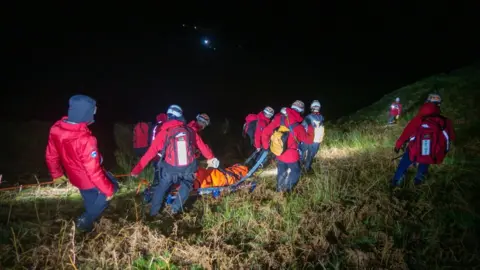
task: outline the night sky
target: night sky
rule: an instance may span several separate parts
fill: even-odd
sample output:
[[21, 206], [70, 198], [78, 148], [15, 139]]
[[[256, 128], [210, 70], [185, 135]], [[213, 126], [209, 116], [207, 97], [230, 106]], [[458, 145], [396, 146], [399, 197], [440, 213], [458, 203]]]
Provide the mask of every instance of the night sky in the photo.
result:
[[[102, 7], [97, 4], [88, 7], [74, 1], [71, 6], [48, 6], [44, 4], [5, 8], [6, 14], [2, 41], [4, 48], [2, 81], [1, 116], [7, 120], [29, 120], [33, 119], [54, 121], [66, 113], [68, 99], [72, 94], [81, 93], [90, 95], [98, 101], [97, 123], [119, 121], [152, 120], [157, 113], [165, 111], [168, 105], [174, 103], [183, 107], [188, 119], [201, 111], [211, 115], [213, 123], [226, 117], [242, 121], [247, 113], [258, 112], [267, 104], [278, 110], [299, 98], [308, 104], [314, 99], [319, 99], [327, 119], [334, 119], [353, 112], [374, 102], [387, 93], [429, 75], [461, 67], [474, 62], [479, 56], [478, 21], [475, 17], [479, 10], [476, 6], [447, 5], [442, 2], [419, 4], [390, 5], [384, 1], [367, 5], [368, 1], [360, 1], [362, 5], [349, 3], [339, 4], [319, 4], [315, 6], [272, 4], [239, 5], [230, 3], [216, 4], [199, 1], [197, 6], [182, 1], [182, 9], [166, 5], [150, 6], [122, 6], [118, 4]], [[206, 37], [210, 42], [207, 46], [202, 43]]]

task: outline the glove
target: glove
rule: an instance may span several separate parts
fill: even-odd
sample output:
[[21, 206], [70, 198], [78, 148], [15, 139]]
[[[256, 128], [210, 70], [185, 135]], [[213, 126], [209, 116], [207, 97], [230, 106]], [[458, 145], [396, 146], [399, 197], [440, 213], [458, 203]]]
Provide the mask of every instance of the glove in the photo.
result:
[[63, 175], [59, 177], [52, 180], [57, 184], [60, 184], [68, 181], [68, 177], [67, 179], [65, 175]]
[[400, 150], [401, 149], [399, 149], [395, 147], [394, 150], [394, 152], [398, 154]]
[[399, 115], [398, 114], [395, 118], [397, 121], [399, 119]]
[[130, 176], [134, 178], [138, 178], [138, 174], [135, 174], [131, 173]]
[[114, 196], [114, 194], [113, 194], [105, 199], [107, 200], [105, 201], [110, 201]]
[[256, 152], [260, 152], [261, 150], [261, 148], [256, 148]]
[[213, 159], [209, 159], [207, 162], [207, 168], [210, 167], [214, 168], [218, 168], [219, 164], [219, 160], [216, 158], [211, 158]]

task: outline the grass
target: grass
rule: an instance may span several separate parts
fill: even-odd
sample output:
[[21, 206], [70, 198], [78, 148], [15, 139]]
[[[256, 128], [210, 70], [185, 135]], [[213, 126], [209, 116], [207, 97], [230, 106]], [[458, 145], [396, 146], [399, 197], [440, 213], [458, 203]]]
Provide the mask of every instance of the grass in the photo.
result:
[[[445, 75], [439, 75], [394, 92], [370, 107], [327, 127], [326, 140], [315, 163], [316, 175], [303, 176], [294, 193], [286, 195], [274, 192], [275, 179], [266, 172], [257, 177], [259, 184], [252, 194], [242, 191], [224, 196], [219, 201], [208, 197], [200, 199], [178, 220], [166, 216], [156, 222], [146, 222], [143, 218], [145, 211], [135, 193], [136, 183], [131, 179], [124, 179], [120, 193], [114, 199], [93, 233], [83, 234], [75, 232], [72, 219], [82, 212], [81, 201], [74, 195], [76, 190], [63, 187], [66, 193], [58, 193], [59, 187], [26, 190], [19, 193], [0, 193], [0, 267], [16, 269], [240, 269], [288, 268], [335, 269], [471, 269], [480, 265], [479, 234], [480, 185], [479, 172], [480, 137], [478, 131], [478, 108], [470, 100], [479, 100], [480, 72], [472, 67]], [[433, 167], [425, 185], [416, 187], [412, 185], [414, 170], [410, 171], [404, 187], [391, 193], [389, 183], [398, 161], [393, 161], [393, 143], [431, 89], [431, 85], [442, 86], [440, 92], [445, 100], [441, 107], [447, 116], [455, 120], [458, 139], [443, 165]], [[386, 109], [395, 96], [400, 96], [404, 102], [406, 113], [397, 126], [386, 126]], [[125, 171], [132, 167], [131, 152], [126, 145], [117, 151], [117, 162]], [[130, 129], [117, 125], [116, 129], [117, 139], [122, 144]], [[147, 171], [144, 176], [149, 177], [152, 171]]]

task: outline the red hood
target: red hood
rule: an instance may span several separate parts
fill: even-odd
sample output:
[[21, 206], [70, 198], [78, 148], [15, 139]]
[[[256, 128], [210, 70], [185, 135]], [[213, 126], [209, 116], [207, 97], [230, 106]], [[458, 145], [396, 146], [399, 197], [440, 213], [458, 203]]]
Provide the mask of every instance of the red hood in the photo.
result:
[[182, 121], [176, 120], [169, 120], [167, 121], [162, 125], [162, 129], [168, 129], [173, 127], [185, 125], [184, 124]]
[[303, 121], [303, 117], [300, 114], [300, 113], [290, 108], [286, 108], [286, 112], [289, 123], [290, 124], [299, 123]]
[[260, 120], [266, 121], [267, 123], [270, 122], [271, 119], [265, 116], [264, 112], [263, 111], [257, 114], [257, 119]]
[[61, 119], [62, 120], [57, 121], [55, 125], [59, 127], [59, 128], [63, 130], [73, 132], [71, 133], [62, 133], [66, 135], [68, 135], [67, 134], [71, 136], [76, 138], [78, 135], [74, 133], [77, 132], [86, 132], [90, 134], [91, 134], [91, 132], [88, 127], [88, 124], [84, 122], [75, 124], [67, 122], [68, 117], [66, 116]]
[[431, 115], [440, 114], [440, 108], [436, 105], [432, 103], [426, 103], [421, 106], [417, 115], [418, 116], [422, 117], [427, 115]]
[[165, 113], [161, 113], [156, 116], [156, 121], [159, 122], [163, 122], [167, 121], [167, 115]]

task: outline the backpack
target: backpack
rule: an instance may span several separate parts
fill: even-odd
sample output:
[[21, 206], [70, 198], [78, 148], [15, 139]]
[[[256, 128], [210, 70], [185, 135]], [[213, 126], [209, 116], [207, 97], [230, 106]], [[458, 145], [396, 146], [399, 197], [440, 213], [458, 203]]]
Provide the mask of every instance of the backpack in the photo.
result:
[[252, 138], [253, 138], [256, 129], [256, 125], [258, 120], [258, 116], [255, 114], [249, 114], [245, 119], [246, 121], [243, 127], [243, 135], [244, 139], [247, 135]]
[[[446, 131], [446, 124], [447, 122], [445, 117], [438, 115], [430, 116], [423, 117], [420, 127], [417, 130], [415, 136], [410, 140], [413, 140], [413, 146], [417, 154], [414, 161], [423, 164], [438, 164], [442, 162], [445, 155], [449, 149], [449, 137]], [[431, 120], [433, 118], [441, 118], [443, 121], [443, 125]]]
[[306, 120], [307, 124], [306, 131], [308, 127], [308, 124], [312, 125], [312, 126], [314, 130], [314, 135], [313, 142], [315, 143], [319, 143], [323, 142], [323, 140], [325, 133], [324, 129], [325, 130], [323, 122], [323, 116], [319, 115], [317, 116], [319, 117], [315, 117], [311, 115], [309, 116], [308, 116]]
[[286, 116], [282, 115], [280, 121], [281, 122], [279, 127], [275, 129], [273, 133], [270, 138], [270, 150], [274, 155], [279, 156], [283, 154], [288, 148], [288, 141], [289, 133], [292, 132], [293, 134], [293, 128], [300, 124], [298, 123], [291, 124], [288, 128], [285, 124], [285, 117]]
[[170, 128], [167, 132], [164, 147], [161, 153], [167, 163], [173, 166], [178, 167], [186, 167], [196, 160], [195, 153], [195, 142], [194, 140], [195, 132], [185, 125]]
[[150, 144], [151, 139], [150, 132], [150, 124], [145, 122], [139, 122], [134, 126], [133, 135], [133, 148], [135, 149], [148, 147]]

